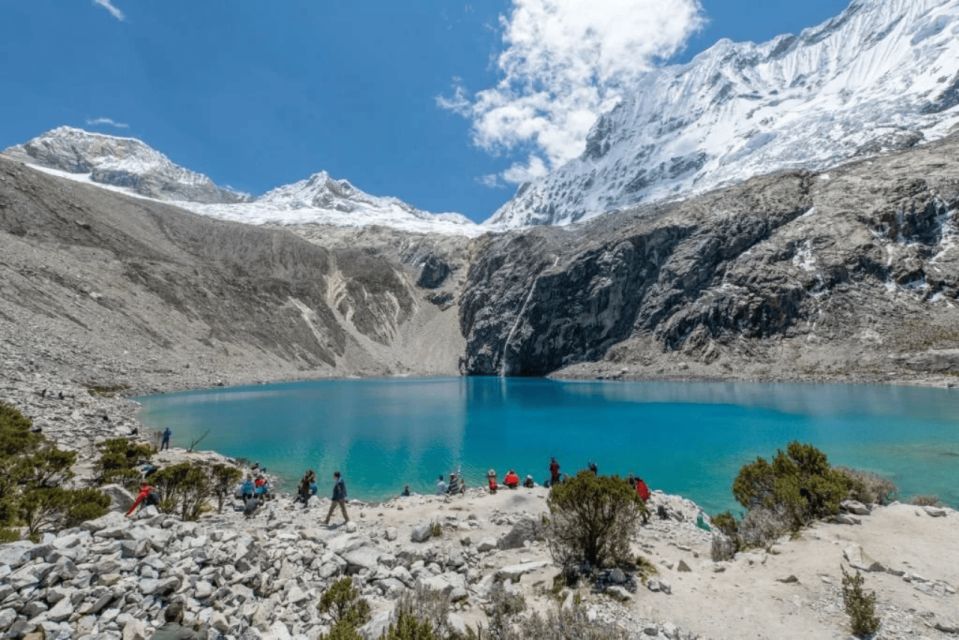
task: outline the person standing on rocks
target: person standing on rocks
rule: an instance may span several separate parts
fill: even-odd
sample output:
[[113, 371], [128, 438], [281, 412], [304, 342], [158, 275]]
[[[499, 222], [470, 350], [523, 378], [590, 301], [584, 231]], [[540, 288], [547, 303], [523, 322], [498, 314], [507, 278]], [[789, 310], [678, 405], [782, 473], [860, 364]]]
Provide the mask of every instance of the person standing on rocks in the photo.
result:
[[156, 631], [152, 637], [152, 640], [200, 640], [201, 636], [196, 632], [182, 625], [184, 614], [182, 602], [174, 601], [165, 608], [164, 615], [165, 624]]
[[170, 441], [172, 434], [171, 428], [166, 427], [162, 434], [162, 440], [161, 444], [160, 451], [168, 450], [170, 446]]
[[331, 518], [337, 505], [339, 506], [344, 518], [345, 522], [349, 523], [349, 519], [345, 505], [347, 497], [347, 493], [346, 486], [339, 471], [334, 472], [334, 486], [331, 505], [324, 524], [328, 527]]
[[436, 485], [436, 495], [446, 495], [448, 487], [446, 483], [442, 474], [437, 477], [438, 479]]
[[557, 484], [560, 480], [560, 466], [556, 458], [552, 457], [549, 467], [550, 475], [550, 486]]

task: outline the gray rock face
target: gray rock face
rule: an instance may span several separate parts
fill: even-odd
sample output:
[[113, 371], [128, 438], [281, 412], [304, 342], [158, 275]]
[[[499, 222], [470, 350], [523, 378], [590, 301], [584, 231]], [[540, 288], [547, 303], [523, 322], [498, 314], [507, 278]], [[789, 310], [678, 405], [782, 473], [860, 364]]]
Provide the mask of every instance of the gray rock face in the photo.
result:
[[[10, 338], [32, 360], [50, 359], [75, 369], [67, 377], [89, 379], [122, 377], [124, 370], [153, 372], [183, 382], [190, 378], [207, 383], [233, 375], [248, 377], [284, 372], [288, 377], [303, 371], [391, 372], [410, 364], [428, 374], [439, 364], [453, 373], [462, 342], [455, 330], [456, 311], [445, 313], [422, 301], [412, 268], [384, 251], [366, 251], [348, 243], [326, 248], [283, 230], [220, 222], [159, 204], [52, 177], [0, 157], [0, 251], [12, 271], [0, 291], [0, 333]], [[430, 362], [424, 362], [408, 334], [440, 314], [451, 330], [430, 333]]]
[[742, 185], [676, 203], [647, 207], [564, 230], [541, 228], [481, 238], [460, 303], [461, 330], [468, 339], [463, 368], [471, 375], [543, 375], [579, 363], [601, 363], [571, 368], [570, 375], [676, 375], [810, 377], [910, 377], [944, 371], [959, 364], [959, 314], [954, 303], [959, 297], [959, 134], [939, 143], [853, 164], [822, 174], [791, 172], [754, 179]]

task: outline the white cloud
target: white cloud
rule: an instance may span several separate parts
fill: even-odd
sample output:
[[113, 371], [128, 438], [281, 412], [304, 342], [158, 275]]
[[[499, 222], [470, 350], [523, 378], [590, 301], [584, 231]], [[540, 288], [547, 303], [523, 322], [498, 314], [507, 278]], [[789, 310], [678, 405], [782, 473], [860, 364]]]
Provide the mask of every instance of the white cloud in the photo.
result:
[[111, 0], [93, 0], [93, 3], [105, 9], [116, 19], [120, 21], [125, 21], [125, 16], [123, 12], [113, 4]]
[[526, 163], [515, 163], [501, 174], [502, 179], [509, 183], [517, 184], [531, 181], [544, 176], [548, 173], [549, 169], [543, 159], [535, 155], [530, 155]]
[[701, 27], [704, 20], [699, 0], [512, 0], [511, 13], [500, 18], [504, 48], [496, 60], [501, 79], [495, 86], [470, 95], [459, 81], [454, 80], [453, 97], [437, 98], [438, 105], [471, 118], [474, 144], [493, 153], [533, 147], [526, 161], [502, 173], [502, 178], [512, 182], [542, 173], [583, 153], [587, 134], [599, 114], [613, 107], [643, 72], [682, 49], [689, 37]]
[[121, 129], [128, 129], [129, 125], [126, 123], [116, 121], [108, 117], [96, 117], [98, 118], [87, 119], [86, 124], [90, 126], [108, 126]]

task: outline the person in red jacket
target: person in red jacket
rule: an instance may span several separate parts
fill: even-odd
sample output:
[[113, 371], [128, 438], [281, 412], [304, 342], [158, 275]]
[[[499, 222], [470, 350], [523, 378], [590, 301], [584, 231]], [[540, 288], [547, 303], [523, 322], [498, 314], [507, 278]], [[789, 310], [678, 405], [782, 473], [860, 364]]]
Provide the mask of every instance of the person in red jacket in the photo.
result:
[[558, 462], [555, 457], [552, 457], [549, 467], [550, 475], [550, 486], [557, 484], [560, 480], [560, 466]]
[[643, 524], [648, 523], [648, 511], [645, 507], [651, 495], [650, 489], [645, 481], [637, 476], [635, 484], [637, 495], [645, 506], [642, 514]]
[[488, 484], [490, 493], [495, 494], [498, 489], [496, 474], [494, 470], [490, 469], [487, 474]]
[[505, 486], [511, 489], [517, 489], [520, 483], [520, 480], [518, 476], [512, 468], [505, 476], [503, 481]]
[[159, 501], [154, 491], [154, 487], [146, 483], [141, 483], [140, 491], [132, 505], [126, 514], [127, 517], [134, 513], [141, 504], [144, 506], [156, 505]]

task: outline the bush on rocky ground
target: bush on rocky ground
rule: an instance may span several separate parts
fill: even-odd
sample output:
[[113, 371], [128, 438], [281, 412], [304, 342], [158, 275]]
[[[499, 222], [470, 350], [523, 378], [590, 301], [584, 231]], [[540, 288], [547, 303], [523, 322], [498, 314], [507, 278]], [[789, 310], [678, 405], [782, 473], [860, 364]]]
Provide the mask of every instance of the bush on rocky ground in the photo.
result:
[[34, 540], [44, 531], [74, 525], [85, 520], [99, 517], [106, 513], [110, 500], [98, 491], [90, 489], [68, 489], [63, 486], [73, 478], [72, 467], [76, 460], [76, 453], [58, 449], [39, 433], [33, 431], [31, 421], [10, 405], [0, 403], [0, 541], [18, 540], [20, 527], [24, 527]]
[[853, 635], [860, 638], [869, 638], [879, 631], [880, 621], [875, 611], [876, 597], [875, 592], [866, 592], [864, 588], [864, 579], [858, 571], [853, 574], [847, 573], [843, 567], [842, 591], [844, 607], [846, 612], [850, 619], [850, 625]]
[[166, 467], [156, 472], [152, 477], [152, 481], [158, 493], [160, 510], [165, 513], [177, 514], [183, 520], [193, 521], [212, 509], [210, 502], [215, 501], [217, 510], [221, 510], [227, 496], [231, 495], [242, 474], [240, 470], [229, 465], [218, 463], [214, 464], [193, 461], [180, 463]]
[[544, 614], [534, 612], [520, 620], [515, 634], [508, 640], [627, 640], [628, 634], [617, 626], [597, 620], [590, 620], [584, 606], [575, 603], [569, 606], [550, 609]]
[[547, 529], [547, 539], [553, 559], [565, 569], [584, 567], [591, 571], [628, 562], [631, 558], [629, 541], [638, 524], [645, 506], [627, 481], [615, 476], [598, 476], [591, 472], [585, 471], [552, 488], [547, 502], [550, 513]]
[[223, 505], [226, 498], [232, 493], [235, 486], [242, 478], [242, 471], [238, 468], [230, 465], [219, 463], [215, 463], [210, 468], [210, 475], [212, 484], [212, 488], [217, 502], [217, 511], [222, 512]]
[[115, 438], [101, 442], [98, 446], [100, 457], [96, 467], [99, 484], [119, 484], [132, 491], [137, 490], [142, 477], [139, 466], [149, 461], [154, 451], [153, 446], [124, 438]]
[[909, 503], [916, 506], [928, 506], [937, 507], [942, 505], [941, 501], [938, 496], [930, 495], [920, 495], [912, 497], [909, 501]]
[[836, 470], [847, 477], [851, 485], [848, 497], [867, 505], [875, 504], [880, 505], [887, 505], [894, 501], [898, 493], [896, 485], [891, 481], [875, 473], [844, 467], [837, 467]]
[[332, 621], [332, 627], [330, 633], [323, 637], [328, 640], [344, 640], [361, 637], [356, 630], [365, 624], [370, 618], [370, 605], [360, 594], [359, 590], [354, 586], [351, 578], [345, 577], [334, 582], [322, 595], [318, 607], [320, 612], [329, 616]]
[[762, 508], [783, 513], [787, 519], [789, 528], [795, 531], [815, 520], [837, 514], [841, 501], [847, 498], [853, 484], [846, 475], [831, 467], [825, 454], [811, 445], [791, 442], [785, 451], [779, 450], [771, 462], [761, 458], [742, 467], [733, 485], [733, 493], [738, 502], [749, 511]]

